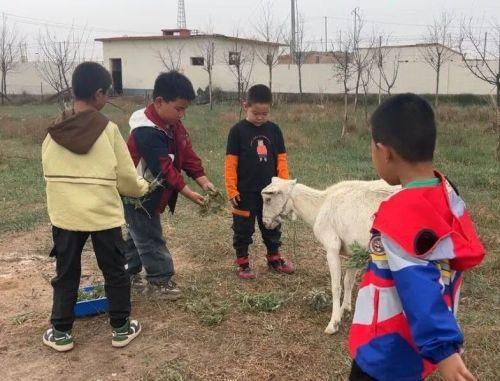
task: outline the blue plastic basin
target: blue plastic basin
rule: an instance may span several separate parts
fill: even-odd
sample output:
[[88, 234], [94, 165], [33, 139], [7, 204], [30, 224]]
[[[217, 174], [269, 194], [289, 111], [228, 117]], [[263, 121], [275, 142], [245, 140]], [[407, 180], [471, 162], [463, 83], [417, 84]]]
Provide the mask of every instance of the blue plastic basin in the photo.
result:
[[[103, 297], [97, 299], [93, 299], [81, 301], [79, 301], [75, 304], [74, 311], [76, 317], [80, 317], [91, 316], [100, 314], [108, 312], [108, 303], [107, 299], [104, 295]], [[81, 291], [90, 292], [98, 286], [94, 285], [93, 286], [89, 286], [81, 288]]]

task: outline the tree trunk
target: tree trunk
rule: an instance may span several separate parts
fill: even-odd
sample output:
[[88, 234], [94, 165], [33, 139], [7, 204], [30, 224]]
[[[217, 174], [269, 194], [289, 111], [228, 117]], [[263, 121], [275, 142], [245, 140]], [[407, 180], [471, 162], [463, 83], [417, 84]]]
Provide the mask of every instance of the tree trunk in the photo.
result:
[[272, 94], [272, 87], [273, 73], [273, 69], [272, 65], [269, 65], [269, 88], [271, 91]]
[[441, 67], [439, 66], [438, 65], [436, 72], [436, 79], [435, 98], [435, 107], [436, 111], [438, 110], [439, 102], [439, 91], [440, 75], [440, 71]]
[[343, 138], [347, 132], [348, 112], [348, 93], [346, 88], [345, 87], [344, 96], [344, 111], [343, 124], [342, 129], [341, 138]]
[[303, 92], [302, 89], [302, 78], [301, 65], [298, 65], [298, 69], [299, 83], [299, 92], [301, 96]]
[[[497, 81], [496, 86], [497, 90], [496, 105], [496, 127], [498, 136], [498, 140], [496, 150], [496, 158], [499, 162], [500, 160], [500, 71], [497, 75]], [[500, 56], [499, 58], [499, 67], [500, 65]]]
[[357, 78], [355, 90], [354, 107], [354, 113], [356, 113], [357, 109], [359, 92], [359, 88], [361, 75], [361, 71], [360, 70], [357, 74]]
[[209, 77], [209, 84], [208, 88], [209, 92], [209, 104], [210, 110], [213, 110], [213, 93], [212, 76], [212, 70], [210, 70], [208, 71]]
[[379, 70], [379, 75], [378, 92], [378, 105], [382, 104], [381, 103], [381, 84], [382, 78], [381, 80], [382, 76], [380, 71], [381, 69], [380, 67]]
[[1, 91], [0, 89], [1, 95], [1, 104], [4, 105], [5, 101], [5, 93], [4, 89], [5, 77], [5, 72], [2, 72], [1, 79]]
[[368, 92], [364, 85], [363, 84], [364, 92], [363, 102], [364, 112], [365, 122], [367, 126], [369, 126], [368, 115], [368, 105], [367, 98], [368, 96], [367, 92]]

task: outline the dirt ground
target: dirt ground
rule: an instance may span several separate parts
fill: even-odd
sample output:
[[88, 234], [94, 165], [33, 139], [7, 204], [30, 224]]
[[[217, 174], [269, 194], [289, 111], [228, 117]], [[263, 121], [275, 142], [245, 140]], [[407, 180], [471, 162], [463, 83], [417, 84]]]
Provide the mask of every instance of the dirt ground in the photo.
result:
[[[328, 321], [328, 311], [305, 325], [300, 311], [289, 302], [277, 313], [241, 311], [235, 298], [222, 322], [216, 325], [204, 324], [199, 319], [204, 307], [197, 308], [197, 294], [211, 294], [210, 299], [231, 300], [232, 289], [272, 291], [272, 285], [277, 282], [286, 289], [293, 287], [300, 288], [300, 278], [289, 280], [267, 273], [262, 259], [256, 266], [261, 278], [260, 283], [247, 286], [235, 277], [230, 257], [224, 258], [221, 271], [214, 270], [218, 263], [208, 275], [203, 256], [194, 257], [182, 251], [190, 248], [174, 245], [177, 279], [185, 290], [185, 297], [178, 302], [158, 302], [137, 294], [133, 299], [133, 316], [143, 323], [143, 334], [127, 348], [118, 350], [110, 346], [110, 330], [105, 315], [78, 320], [74, 325], [75, 349], [69, 353], [57, 354], [41, 343], [41, 334], [48, 325], [52, 291], [50, 284], [55, 265], [48, 256], [51, 246], [50, 225], [43, 225], [28, 233], [7, 234], [0, 237], [0, 310], [0, 355], [3, 371], [3, 380], [197, 380], [219, 380], [344, 379], [348, 361], [345, 350], [346, 329], [336, 337], [328, 337], [321, 332]], [[90, 284], [101, 280], [90, 245], [84, 251], [81, 284]], [[328, 363], [334, 353], [323, 348], [330, 346], [344, 365], [336, 372]], [[168, 235], [177, 229], [168, 225], [165, 228]], [[311, 370], [323, 363], [324, 369]], [[326, 287], [328, 278], [323, 277]]]

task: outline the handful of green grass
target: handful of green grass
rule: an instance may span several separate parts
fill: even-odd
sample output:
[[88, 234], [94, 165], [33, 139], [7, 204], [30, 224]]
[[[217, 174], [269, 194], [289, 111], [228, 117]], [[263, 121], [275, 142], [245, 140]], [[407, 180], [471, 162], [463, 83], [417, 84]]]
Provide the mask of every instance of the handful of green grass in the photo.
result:
[[365, 267], [369, 259], [369, 253], [367, 249], [362, 246], [357, 242], [349, 246], [352, 253], [350, 257], [346, 260], [346, 266], [349, 268], [360, 269]]
[[226, 202], [225, 198], [220, 191], [209, 191], [205, 194], [204, 203], [200, 207], [200, 215], [205, 216], [212, 214], [216, 214], [220, 212], [225, 208]]
[[97, 286], [91, 290], [87, 291], [83, 290], [79, 290], [78, 293], [77, 301], [84, 301], [103, 298], [105, 295], [104, 287], [102, 285], [98, 285], [100, 286]]

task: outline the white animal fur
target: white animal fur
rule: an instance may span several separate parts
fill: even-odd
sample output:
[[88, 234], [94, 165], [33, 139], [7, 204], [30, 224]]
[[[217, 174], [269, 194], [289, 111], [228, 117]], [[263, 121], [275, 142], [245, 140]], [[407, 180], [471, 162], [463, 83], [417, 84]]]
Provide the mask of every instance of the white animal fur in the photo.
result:
[[263, 222], [269, 228], [273, 228], [280, 224], [285, 217], [291, 215], [292, 219], [297, 215], [312, 227], [315, 237], [325, 247], [331, 277], [332, 289], [332, 314], [330, 322], [325, 330], [326, 334], [332, 334], [338, 331], [343, 312], [351, 310], [351, 296], [356, 276], [356, 269], [347, 269], [344, 278], [344, 297], [340, 305], [341, 289], [341, 254], [350, 255], [350, 248], [352, 244], [357, 243], [365, 247], [369, 244], [372, 217], [382, 201], [401, 188], [388, 185], [384, 180], [372, 181], [346, 181], [338, 183], [323, 191], [316, 190], [298, 183], [294, 180], [285, 180], [275, 177], [270, 185], [261, 192], [264, 201], [263, 216]]

